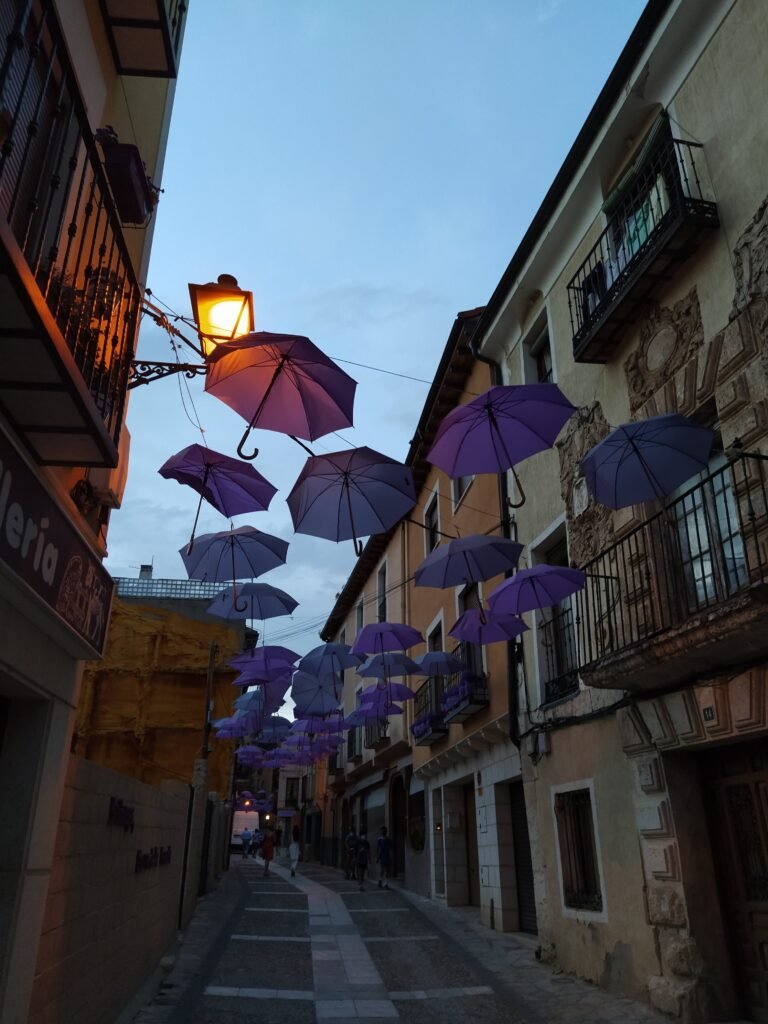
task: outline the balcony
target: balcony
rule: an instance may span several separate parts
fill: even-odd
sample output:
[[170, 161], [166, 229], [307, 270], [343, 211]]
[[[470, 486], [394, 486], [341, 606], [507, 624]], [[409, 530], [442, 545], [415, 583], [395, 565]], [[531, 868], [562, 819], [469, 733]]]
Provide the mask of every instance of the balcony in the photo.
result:
[[461, 723], [489, 705], [488, 679], [482, 670], [481, 649], [475, 645], [462, 643], [451, 652], [464, 661], [467, 668], [444, 679], [440, 703], [444, 724]]
[[539, 674], [543, 689], [543, 704], [549, 704], [568, 698], [579, 691], [579, 660], [574, 608], [570, 602], [563, 602], [561, 606], [556, 606], [541, 614], [537, 626], [537, 633], [539, 644]]
[[443, 691], [443, 679], [439, 677], [430, 677], [416, 692], [414, 703], [414, 720], [410, 728], [414, 745], [428, 746], [448, 734], [448, 729], [440, 703]]
[[364, 747], [369, 750], [378, 750], [386, 746], [390, 743], [389, 730], [389, 722], [385, 719], [374, 723], [370, 725], [365, 726]]
[[116, 69], [120, 75], [168, 78], [176, 78], [187, 7], [186, 0], [99, 0]]
[[356, 727], [349, 730], [347, 737], [347, 762], [359, 763], [362, 759], [363, 755], [362, 734], [362, 727]]
[[0, 407], [34, 457], [43, 465], [116, 466], [130, 363], [133, 355], [140, 308], [140, 292], [51, 0], [42, 0], [31, 8], [20, 0], [0, 7], [0, 191]]
[[733, 457], [583, 567], [588, 575], [585, 588], [573, 600], [580, 676], [587, 685], [638, 692], [682, 686], [700, 677], [737, 669], [768, 657], [768, 490], [765, 479], [767, 457], [743, 454]]
[[702, 168], [696, 164], [695, 154], [701, 145], [671, 138], [666, 132], [615, 202], [608, 216], [607, 226], [567, 287], [575, 361], [598, 363], [607, 362], [623, 339], [628, 326], [636, 320], [660, 283], [671, 279], [677, 265], [686, 260], [719, 223], [716, 203], [708, 196], [701, 180]]

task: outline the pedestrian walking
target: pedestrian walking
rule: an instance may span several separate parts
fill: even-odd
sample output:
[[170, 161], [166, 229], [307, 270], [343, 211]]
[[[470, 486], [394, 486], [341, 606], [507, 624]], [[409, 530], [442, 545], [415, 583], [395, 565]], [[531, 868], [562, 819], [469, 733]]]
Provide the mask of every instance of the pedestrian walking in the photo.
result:
[[379, 874], [378, 887], [389, 889], [388, 880], [391, 875], [392, 847], [392, 841], [388, 835], [386, 826], [380, 826], [379, 835], [377, 840], [376, 861], [379, 866]]
[[370, 845], [364, 832], [359, 836], [355, 857], [355, 862], [360, 891], [363, 891], [364, 887], [365, 874], [368, 869], [370, 860]]
[[247, 859], [250, 854], [252, 838], [252, 833], [247, 827], [241, 831], [242, 853], [242, 858]]
[[345, 877], [349, 880], [354, 880], [356, 876], [356, 854], [358, 842], [358, 837], [354, 829], [351, 827], [345, 838], [345, 849], [346, 853], [345, 870]]
[[301, 850], [300, 841], [300, 830], [298, 826], [294, 826], [292, 832], [292, 839], [289, 845], [289, 856], [291, 872], [291, 876], [295, 877], [296, 870], [300, 857]]
[[269, 873], [269, 866], [274, 854], [274, 834], [270, 828], [267, 828], [264, 834], [261, 847], [262, 856], [264, 861], [264, 876], [266, 877]]

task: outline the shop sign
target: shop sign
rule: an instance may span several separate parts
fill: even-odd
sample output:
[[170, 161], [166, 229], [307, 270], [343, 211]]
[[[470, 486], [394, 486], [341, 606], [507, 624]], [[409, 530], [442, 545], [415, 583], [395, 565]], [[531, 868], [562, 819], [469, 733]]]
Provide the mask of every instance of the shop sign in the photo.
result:
[[4, 435], [0, 431], [0, 559], [79, 637], [99, 656], [103, 653], [114, 584], [111, 577], [50, 494]]

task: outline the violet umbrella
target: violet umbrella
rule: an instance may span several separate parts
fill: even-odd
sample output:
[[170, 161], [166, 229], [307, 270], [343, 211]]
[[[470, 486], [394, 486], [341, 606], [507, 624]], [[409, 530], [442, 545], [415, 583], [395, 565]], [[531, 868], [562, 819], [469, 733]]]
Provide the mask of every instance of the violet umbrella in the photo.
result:
[[712, 430], [677, 414], [665, 414], [619, 426], [588, 452], [581, 462], [581, 469], [590, 491], [599, 502], [614, 509], [665, 497], [696, 474], [707, 468], [714, 435]]
[[465, 404], [452, 410], [440, 423], [432, 446], [427, 456], [428, 461], [442, 469], [452, 478], [482, 473], [501, 473], [511, 468], [523, 499], [521, 505], [525, 499], [514, 465], [552, 446], [564, 424], [576, 410], [555, 384], [539, 383], [524, 385], [496, 385]]
[[291, 692], [291, 697], [296, 707], [302, 714], [321, 715], [334, 711], [338, 706], [341, 693], [341, 685], [337, 683], [330, 677], [319, 679], [299, 670], [293, 676]]
[[356, 382], [305, 336], [256, 332], [218, 346], [209, 359], [205, 389], [241, 415], [249, 424], [236, 450], [240, 456], [249, 460], [256, 457], [258, 449], [246, 457], [243, 447], [252, 428], [267, 429], [311, 441], [333, 431], [351, 426]]
[[428, 676], [434, 676], [451, 675], [463, 671], [467, 668], [466, 663], [453, 654], [445, 651], [429, 651], [416, 659], [421, 674]]
[[275, 670], [292, 671], [295, 662], [299, 659], [300, 655], [283, 646], [275, 645], [265, 645], [244, 651], [230, 659], [226, 664], [242, 672], [250, 671]]
[[378, 682], [362, 691], [359, 695], [360, 704], [378, 703], [382, 700], [391, 701], [401, 701], [415, 699], [415, 694], [408, 686], [387, 680]]
[[436, 547], [421, 563], [414, 572], [415, 586], [443, 588], [463, 585], [486, 580], [516, 568], [523, 545], [502, 536], [472, 535], [455, 539]]
[[360, 657], [351, 653], [351, 647], [345, 644], [331, 643], [325, 643], [314, 648], [301, 658], [299, 665], [300, 670], [318, 678], [329, 676], [337, 677], [346, 669], [356, 667], [360, 664]]
[[359, 654], [374, 654], [397, 650], [403, 651], [420, 643], [424, 643], [424, 638], [419, 631], [408, 625], [400, 623], [384, 622], [366, 624], [359, 632], [352, 647], [352, 653]]
[[233, 599], [237, 607], [236, 580], [257, 577], [270, 570], [285, 563], [289, 544], [280, 538], [262, 532], [252, 527], [245, 526], [233, 530], [201, 535], [192, 551], [183, 548], [179, 552], [187, 570], [189, 578], [214, 581], [232, 581]]
[[392, 676], [398, 677], [415, 674], [419, 674], [419, 665], [402, 651], [389, 651], [383, 653], [375, 654], [368, 657], [357, 670], [357, 674], [364, 678], [375, 678], [381, 680], [385, 680]]
[[266, 619], [291, 614], [299, 603], [283, 590], [266, 583], [247, 583], [239, 588], [239, 597], [244, 600], [245, 607], [241, 607], [235, 603], [234, 589], [223, 591], [206, 610], [208, 614], [227, 619]]
[[555, 605], [583, 588], [585, 580], [585, 573], [578, 569], [541, 563], [517, 572], [514, 576], [504, 581], [490, 594], [488, 602], [493, 612], [517, 615], [527, 611], [536, 610]]
[[526, 623], [516, 615], [498, 613], [481, 609], [467, 609], [449, 631], [449, 635], [457, 639], [477, 645], [483, 645], [496, 642], [512, 640], [529, 629]]
[[253, 467], [239, 460], [197, 444], [192, 444], [169, 458], [157, 472], [166, 479], [173, 479], [194, 489], [200, 496], [188, 548], [192, 548], [203, 498], [227, 518], [246, 513], [267, 510], [271, 500], [277, 492], [276, 488]]
[[344, 721], [345, 727], [352, 728], [377, 722], [383, 722], [392, 715], [402, 715], [404, 710], [394, 703], [377, 703], [362, 704], [347, 716]]
[[359, 537], [385, 532], [411, 511], [416, 502], [412, 472], [409, 467], [367, 447], [360, 447], [308, 458], [287, 499], [288, 505], [296, 532], [339, 542], [352, 539], [358, 556], [363, 550]]

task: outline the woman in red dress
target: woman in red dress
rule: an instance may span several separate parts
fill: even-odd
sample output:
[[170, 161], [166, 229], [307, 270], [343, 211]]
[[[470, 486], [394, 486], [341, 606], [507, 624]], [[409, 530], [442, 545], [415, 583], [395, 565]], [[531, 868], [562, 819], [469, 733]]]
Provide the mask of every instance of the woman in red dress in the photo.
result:
[[264, 876], [267, 876], [269, 872], [269, 866], [274, 854], [274, 832], [269, 828], [267, 828], [262, 842], [261, 851], [264, 862]]

